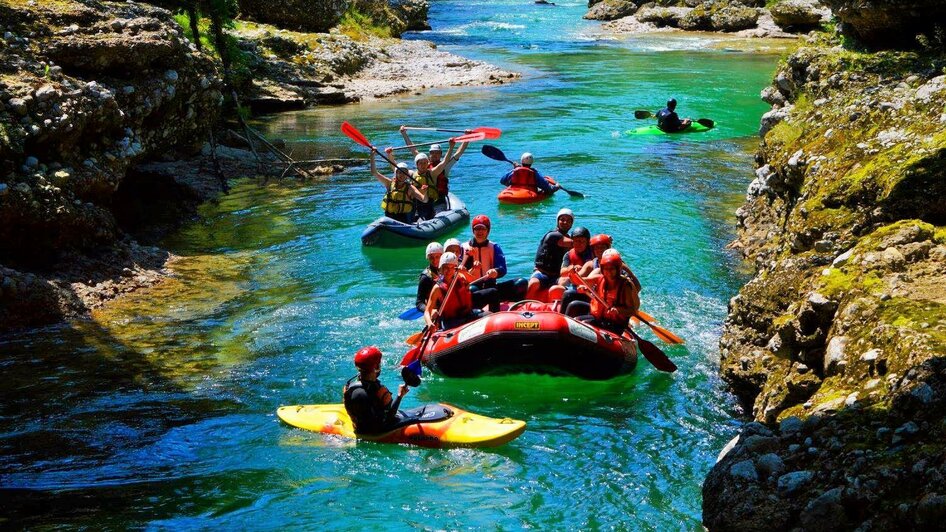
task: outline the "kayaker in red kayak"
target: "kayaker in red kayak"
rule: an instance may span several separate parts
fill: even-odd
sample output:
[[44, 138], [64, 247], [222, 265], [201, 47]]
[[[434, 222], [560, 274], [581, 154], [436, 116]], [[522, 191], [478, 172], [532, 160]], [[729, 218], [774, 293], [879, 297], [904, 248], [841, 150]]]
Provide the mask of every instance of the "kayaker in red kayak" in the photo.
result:
[[[597, 298], [591, 298], [591, 314], [578, 318], [596, 326], [610, 331], [619, 335], [627, 328], [631, 316], [639, 309], [640, 303], [637, 289], [632, 282], [621, 274], [621, 269], [623, 261], [618, 251], [612, 248], [605, 251], [600, 261], [601, 276], [593, 290], [606, 304], [602, 304]], [[590, 294], [588, 288], [584, 286], [579, 286], [577, 291]]]
[[549, 183], [546, 178], [533, 168], [534, 158], [530, 152], [524, 152], [521, 157], [521, 164], [517, 165], [510, 171], [501, 178], [500, 183], [506, 186], [520, 187], [535, 191], [541, 191], [549, 196], [559, 187]]
[[[443, 329], [451, 329], [477, 318], [478, 314], [474, 311], [467, 273], [459, 271], [459, 262], [457, 256], [450, 252], [446, 252], [442, 255], [439, 265], [441, 276], [431, 293], [427, 303], [424, 319], [429, 328], [436, 323]], [[449, 298], [445, 298], [456, 276], [456, 280]]]
[[356, 434], [375, 434], [388, 431], [396, 424], [398, 409], [402, 398], [409, 391], [406, 384], [399, 385], [397, 398], [392, 401], [392, 393], [377, 379], [381, 372], [381, 352], [375, 345], [361, 348], [354, 356], [354, 363], [358, 370], [358, 374], [346, 383], [343, 394], [344, 407], [352, 420]]
[[426, 201], [425, 187], [419, 189], [412, 184], [410, 171], [406, 164], [402, 163], [397, 165], [394, 176], [389, 178], [377, 171], [376, 166], [376, 156], [377, 150], [373, 148], [371, 153], [370, 164], [370, 173], [381, 183], [385, 186], [387, 192], [382, 200], [381, 206], [387, 216], [395, 220], [408, 224], [413, 223], [416, 202], [422, 202]]
[[439, 277], [439, 262], [441, 257], [444, 252], [444, 248], [437, 242], [430, 242], [427, 247], [425, 253], [428, 265], [420, 275], [415, 302], [415, 307], [421, 312], [426, 311], [426, 304], [429, 298], [430, 293]]
[[547, 298], [542, 296], [542, 291], [546, 290], [558, 280], [564, 255], [573, 246], [573, 242], [568, 233], [574, 221], [574, 214], [569, 208], [563, 208], [557, 214], [557, 227], [544, 235], [538, 247], [535, 258], [535, 270], [528, 282], [526, 298], [543, 301]]

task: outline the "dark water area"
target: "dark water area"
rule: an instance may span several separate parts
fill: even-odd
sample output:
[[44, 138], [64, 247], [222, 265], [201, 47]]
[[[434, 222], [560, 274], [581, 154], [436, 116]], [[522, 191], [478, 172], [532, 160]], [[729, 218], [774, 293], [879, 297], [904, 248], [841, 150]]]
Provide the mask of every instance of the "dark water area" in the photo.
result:
[[[587, 3], [569, 0], [551, 8], [521, 1], [432, 1], [430, 31], [407, 37], [432, 40], [444, 49], [524, 73], [521, 81], [499, 86], [458, 88], [359, 104], [262, 117], [255, 122], [269, 134], [286, 138], [296, 154], [363, 157], [366, 152], [338, 132], [341, 121], [349, 120], [378, 145], [400, 145], [399, 125], [503, 128], [503, 137], [492, 142], [513, 157], [530, 150], [540, 171], [587, 195], [582, 201], [561, 194], [536, 205], [508, 208], [497, 205], [498, 179], [508, 166], [486, 158], [473, 145], [454, 170], [451, 188], [476, 213], [493, 218], [492, 239], [504, 247], [512, 276], [528, 276], [537, 244], [562, 206], [575, 210], [577, 224], [611, 234], [643, 284], [642, 307], [688, 343], [663, 348], [681, 369], [673, 375], [659, 374], [643, 360], [634, 374], [602, 382], [536, 375], [466, 379], [429, 378], [405, 398], [404, 407], [440, 400], [484, 415], [525, 419], [529, 428], [518, 440], [498, 449], [433, 450], [346, 441], [288, 428], [274, 416], [280, 404], [339, 402], [343, 382], [354, 373], [350, 355], [362, 345], [377, 344], [386, 354], [382, 379], [393, 387], [404, 339], [419, 328], [396, 317], [412, 304], [424, 249], [381, 250], [361, 248], [359, 233], [379, 214], [382, 189], [361, 166], [317, 182], [261, 186], [253, 180], [240, 181], [229, 195], [202, 209], [202, 218], [163, 243], [181, 257], [173, 280], [97, 312], [91, 321], [38, 330], [0, 339], [4, 384], [0, 391], [0, 526], [213, 529], [603, 528], [700, 530], [701, 481], [739, 424], [735, 403], [717, 376], [718, 340], [728, 300], [745, 280], [739, 260], [724, 248], [734, 235], [734, 214], [751, 179], [759, 118], [766, 108], [757, 95], [769, 81], [780, 55], [712, 36], [672, 35], [620, 38], [601, 33], [596, 23], [580, 20]], [[719, 127], [703, 134], [642, 137], [627, 132], [650, 122], [633, 120], [633, 109], [658, 110], [669, 95], [680, 100], [680, 114], [714, 119]], [[418, 132], [415, 141], [438, 139]]]

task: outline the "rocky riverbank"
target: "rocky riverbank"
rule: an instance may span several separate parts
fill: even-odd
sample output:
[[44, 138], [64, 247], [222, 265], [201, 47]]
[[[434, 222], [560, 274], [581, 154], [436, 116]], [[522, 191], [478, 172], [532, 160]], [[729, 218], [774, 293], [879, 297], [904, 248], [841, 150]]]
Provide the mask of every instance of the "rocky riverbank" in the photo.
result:
[[589, 11], [583, 18], [606, 21], [604, 29], [616, 33], [644, 33], [664, 31], [689, 31], [730, 33], [740, 37], [792, 38], [820, 27], [830, 19], [830, 10], [815, 0], [783, 0], [775, 2], [767, 2], [758, 0], [621, 0], [589, 0]]
[[[246, 177], [283, 169], [247, 158], [249, 153], [224, 147], [217, 152], [222, 171], [219, 175], [207, 150], [213, 129], [226, 144], [242, 143], [219, 127], [224, 100], [221, 65], [207, 43], [198, 51], [190, 28], [184, 29], [170, 11], [146, 2], [116, 2], [93, 0], [12, 0], [0, 4], [0, 316], [0, 331], [41, 325], [83, 315], [111, 298], [166, 277], [170, 253], [146, 245], [195, 215], [197, 205], [220, 194], [226, 186], [221, 176]], [[233, 76], [242, 101], [263, 112], [330, 103], [341, 103], [440, 86], [501, 83], [517, 75], [435, 50], [432, 44], [392, 38], [404, 30], [426, 28], [426, 3], [416, 0], [358, 0], [301, 4], [296, 32], [266, 24], [265, 9], [255, 11], [249, 0], [239, 3], [256, 21], [238, 21], [231, 34], [239, 53]], [[329, 33], [307, 33], [332, 27]], [[176, 5], [161, 0], [153, 4]]]
[[845, 33], [814, 37], [786, 61], [762, 96], [773, 108], [762, 119], [759, 167], [739, 212], [740, 238], [733, 245], [756, 265], [757, 274], [732, 301], [721, 344], [721, 373], [753, 419], [723, 453], [703, 485], [704, 523], [710, 530], [873, 530], [941, 528], [946, 512], [946, 438], [946, 127], [946, 54], [933, 24], [917, 18], [917, 11], [942, 21], [943, 5], [924, 1], [906, 11], [881, 3], [855, 9], [852, 2], [831, 0]]

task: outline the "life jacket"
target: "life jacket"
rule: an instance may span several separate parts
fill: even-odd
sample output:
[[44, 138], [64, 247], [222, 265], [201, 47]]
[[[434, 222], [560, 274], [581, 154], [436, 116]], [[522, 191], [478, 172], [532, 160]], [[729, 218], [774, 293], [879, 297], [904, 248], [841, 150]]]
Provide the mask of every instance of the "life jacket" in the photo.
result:
[[[469, 282], [459, 273], [456, 274], [460, 276], [456, 281], [453, 291], [450, 297], [449, 301], [441, 302], [440, 312], [441, 320], [448, 320], [465, 317], [472, 311], [472, 295], [469, 289]], [[442, 294], [446, 297], [449, 286], [442, 277], [438, 283]]]
[[618, 309], [626, 290], [631, 289], [629, 285], [629, 280], [624, 277], [619, 275], [615, 286], [609, 289], [605, 288], [605, 279], [602, 279], [594, 289], [595, 293], [608, 304], [604, 307], [596, 298], [592, 298], [590, 303], [591, 307], [591, 313], [596, 319], [603, 320], [623, 326], [628, 326], [629, 318], [625, 320], [615, 316], [607, 316], [607, 310], [613, 307]]
[[521, 188], [526, 188], [535, 192], [538, 192], [538, 188], [536, 184], [536, 172], [532, 168], [524, 166], [518, 166], [513, 171], [510, 182], [510, 186]]
[[493, 268], [495, 263], [495, 244], [489, 241], [482, 245], [477, 244], [474, 238], [468, 242], [461, 245], [465, 257], [472, 257], [473, 261], [479, 261], [481, 266], [475, 267], [469, 266], [468, 269], [474, 279], [476, 279], [484, 276], [488, 270]]
[[400, 214], [409, 213], [414, 210], [414, 203], [409, 194], [408, 184], [404, 182], [403, 187], [399, 187], [395, 180], [388, 191], [384, 196], [381, 203], [382, 208], [386, 214]]
[[[354, 425], [356, 433], [375, 433], [384, 431], [388, 408], [392, 405], [392, 395], [388, 389], [378, 381], [374, 381], [367, 384], [362, 384], [357, 375], [346, 382], [343, 395], [343, 403]], [[365, 394], [355, 394], [360, 390], [364, 390]]]
[[449, 180], [447, 176], [447, 171], [443, 170], [438, 176], [436, 180], [436, 189], [441, 197], [446, 197], [449, 191]]
[[590, 246], [586, 248], [584, 253], [580, 255], [578, 253], [574, 248], [570, 249], [567, 254], [569, 260], [569, 264], [573, 266], [577, 265], [578, 266], [584, 265], [587, 261], [591, 260], [595, 257], [593, 251]]
[[412, 177], [415, 183], [418, 188], [425, 184], [429, 186], [426, 192], [429, 203], [436, 203], [440, 198], [440, 193], [438, 189], [438, 180], [433, 179], [429, 167], [428, 170], [422, 173], [414, 171], [412, 173]]
[[554, 241], [550, 238], [554, 233], [563, 237], [567, 236], [562, 234], [556, 229], [546, 233], [541, 240], [535, 256], [535, 267], [547, 275], [558, 277], [565, 253], [569, 250], [558, 245], [559, 238]]

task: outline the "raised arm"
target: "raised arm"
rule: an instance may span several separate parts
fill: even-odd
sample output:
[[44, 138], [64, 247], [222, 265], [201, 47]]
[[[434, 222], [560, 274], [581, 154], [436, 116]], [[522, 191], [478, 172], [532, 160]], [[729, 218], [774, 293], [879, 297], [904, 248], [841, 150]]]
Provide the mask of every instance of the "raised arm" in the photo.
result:
[[[411, 146], [413, 143], [409, 136], [407, 132], [406, 126], [402, 125], [399, 130], [404, 140], [406, 145]], [[412, 147], [410, 149], [413, 155], [417, 155], [418, 151], [416, 148]]]
[[454, 150], [456, 145], [455, 141], [452, 137], [449, 141], [449, 147], [446, 156], [442, 159], [440, 163], [431, 169], [431, 176], [435, 178], [439, 176], [445, 169], [449, 167], [451, 159], [453, 156]]
[[434, 327], [435, 322], [439, 319], [440, 314], [437, 309], [442, 295], [440, 286], [435, 284], [431, 292], [427, 302], [424, 316], [425, 322], [428, 327]]
[[379, 172], [376, 167], [376, 149], [372, 149], [371, 153], [370, 162], [370, 172], [378, 181], [384, 185], [386, 189], [390, 190], [392, 184], [392, 180]]

